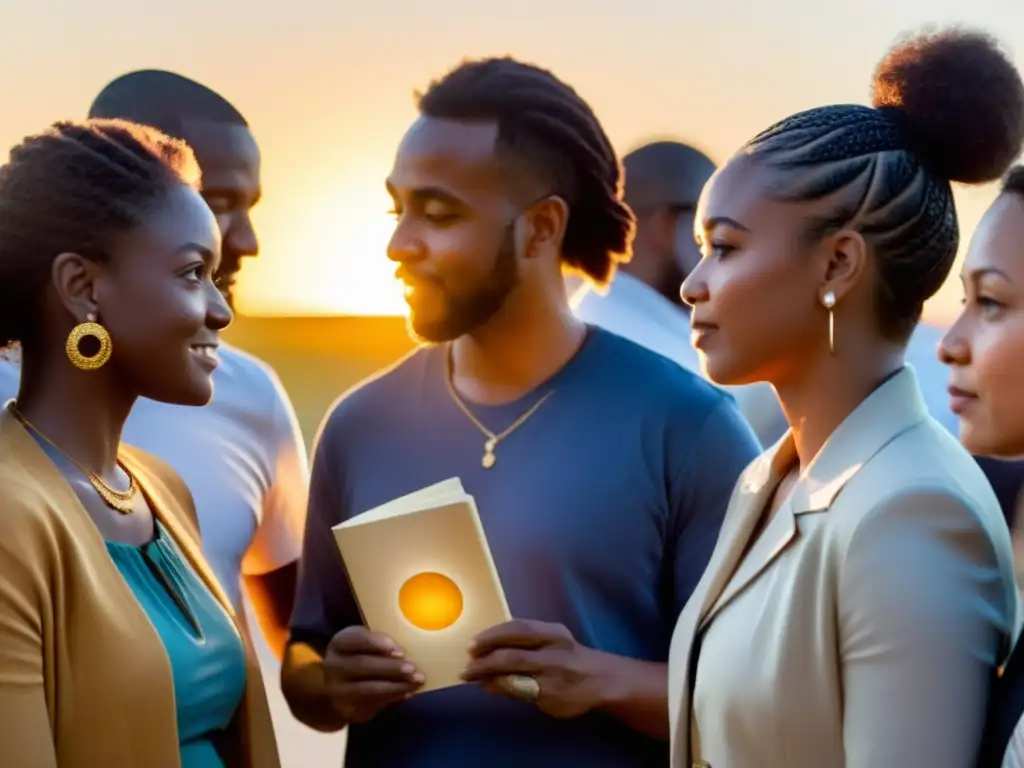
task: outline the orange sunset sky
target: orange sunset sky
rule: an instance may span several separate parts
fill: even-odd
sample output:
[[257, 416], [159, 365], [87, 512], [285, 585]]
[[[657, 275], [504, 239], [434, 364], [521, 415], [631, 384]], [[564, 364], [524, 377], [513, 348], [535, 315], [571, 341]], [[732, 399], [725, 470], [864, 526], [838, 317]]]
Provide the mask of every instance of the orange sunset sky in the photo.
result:
[[[397, 142], [415, 113], [411, 93], [464, 57], [507, 53], [551, 68], [590, 100], [620, 152], [650, 138], [675, 137], [696, 143], [721, 162], [747, 137], [789, 112], [825, 103], [865, 101], [874, 64], [898, 34], [930, 22], [966, 22], [996, 31], [1020, 65], [1024, 63], [1024, 4], [1018, 0], [793, 0], [757, 1], [583, 0], [499, 2], [384, 0], [363, 4], [305, 0], [261, 4], [236, 0], [181, 0], [163, 5], [109, 0], [88, 3], [65, 0], [10, 1], [0, 4], [0, 43], [5, 65], [0, 70], [0, 145], [7, 147], [55, 119], [83, 117], [93, 96], [111, 78], [132, 68], [157, 67], [179, 71], [218, 89], [246, 114], [263, 149], [265, 198], [256, 215], [264, 253], [241, 274], [239, 309], [256, 315], [399, 314], [405, 309], [383, 250], [391, 227], [383, 184]], [[965, 236], [969, 234], [994, 192], [992, 187], [958, 191]], [[928, 309], [929, 318], [942, 322], [960, 300], [955, 277]]]

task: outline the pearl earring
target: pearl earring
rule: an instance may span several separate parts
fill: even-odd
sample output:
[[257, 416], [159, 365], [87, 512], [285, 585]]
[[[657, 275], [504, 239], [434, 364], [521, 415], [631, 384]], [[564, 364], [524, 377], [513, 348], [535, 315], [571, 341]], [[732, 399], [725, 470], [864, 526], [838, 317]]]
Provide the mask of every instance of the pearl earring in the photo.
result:
[[822, 303], [828, 310], [828, 328], [829, 350], [831, 354], [835, 355], [834, 322], [834, 309], [836, 302], [836, 298], [835, 294], [832, 290], [828, 290], [822, 297]]

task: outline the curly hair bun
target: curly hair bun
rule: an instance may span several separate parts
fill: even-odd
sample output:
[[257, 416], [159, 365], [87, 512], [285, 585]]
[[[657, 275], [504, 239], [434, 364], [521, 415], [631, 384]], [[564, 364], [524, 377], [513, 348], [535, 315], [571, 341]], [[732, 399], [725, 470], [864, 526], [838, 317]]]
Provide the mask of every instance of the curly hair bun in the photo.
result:
[[1024, 85], [1016, 68], [992, 36], [978, 31], [954, 28], [912, 36], [895, 45], [877, 67], [873, 80], [872, 103], [892, 116], [904, 130], [913, 150], [933, 172], [951, 181], [973, 184], [987, 182], [1001, 177], [1020, 152], [1024, 141]]

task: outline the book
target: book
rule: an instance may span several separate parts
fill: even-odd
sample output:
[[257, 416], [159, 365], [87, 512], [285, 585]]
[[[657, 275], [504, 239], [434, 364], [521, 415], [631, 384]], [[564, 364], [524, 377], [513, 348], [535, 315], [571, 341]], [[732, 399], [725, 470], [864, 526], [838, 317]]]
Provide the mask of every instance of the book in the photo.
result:
[[390, 636], [404, 650], [406, 659], [426, 677], [417, 694], [463, 684], [460, 674], [470, 659], [467, 646], [473, 637], [488, 628], [512, 619], [474, 499], [466, 493], [459, 478], [450, 478], [362, 513], [332, 528], [364, 624], [372, 631]]

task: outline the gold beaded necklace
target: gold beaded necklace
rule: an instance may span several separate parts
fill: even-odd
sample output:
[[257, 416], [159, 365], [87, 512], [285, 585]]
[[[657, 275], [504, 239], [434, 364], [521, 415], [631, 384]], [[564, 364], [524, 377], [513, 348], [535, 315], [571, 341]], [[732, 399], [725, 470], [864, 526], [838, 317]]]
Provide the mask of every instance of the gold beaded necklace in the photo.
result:
[[93, 472], [85, 468], [64, 450], [58, 446], [20, 412], [13, 402], [7, 405], [9, 413], [24, 426], [34, 432], [44, 441], [70, 461], [79, 471], [83, 473], [101, 498], [109, 507], [123, 514], [131, 514], [134, 510], [134, 499], [138, 492], [139, 487], [135, 478], [129, 470], [119, 460], [117, 464], [129, 479], [129, 487], [127, 491], [119, 491], [112, 488]]

